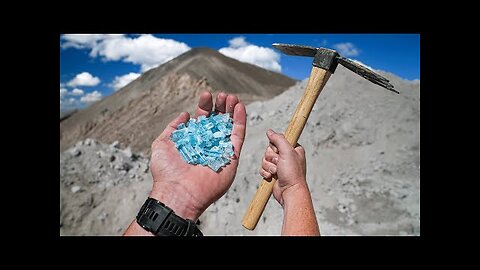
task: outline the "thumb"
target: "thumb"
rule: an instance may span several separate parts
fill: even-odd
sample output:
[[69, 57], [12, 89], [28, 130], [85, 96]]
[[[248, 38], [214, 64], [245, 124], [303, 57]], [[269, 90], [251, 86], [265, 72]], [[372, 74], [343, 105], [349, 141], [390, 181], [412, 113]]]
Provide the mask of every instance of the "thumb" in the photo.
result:
[[293, 149], [303, 158], [305, 158], [305, 149], [301, 145], [297, 143], [297, 146]]
[[268, 130], [267, 131], [267, 136], [271, 143], [279, 150], [279, 154], [285, 153], [289, 151], [293, 150], [293, 148], [290, 144], [285, 138], [283, 134], [281, 134], [277, 133], [270, 129]]

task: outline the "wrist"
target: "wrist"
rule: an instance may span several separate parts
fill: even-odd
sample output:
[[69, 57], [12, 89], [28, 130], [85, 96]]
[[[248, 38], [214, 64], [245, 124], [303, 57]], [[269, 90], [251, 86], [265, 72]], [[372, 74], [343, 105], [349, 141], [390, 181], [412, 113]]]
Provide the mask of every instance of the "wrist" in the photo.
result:
[[203, 212], [203, 211], [198, 202], [184, 187], [175, 183], [163, 182], [154, 182], [153, 188], [149, 195], [152, 198], [158, 200], [174, 211], [175, 214], [185, 219], [189, 219], [195, 222]]
[[287, 205], [295, 203], [296, 200], [303, 198], [307, 193], [310, 197], [310, 194], [306, 181], [303, 180], [298, 183], [291, 186], [285, 189], [282, 193], [282, 206], [284, 207]]

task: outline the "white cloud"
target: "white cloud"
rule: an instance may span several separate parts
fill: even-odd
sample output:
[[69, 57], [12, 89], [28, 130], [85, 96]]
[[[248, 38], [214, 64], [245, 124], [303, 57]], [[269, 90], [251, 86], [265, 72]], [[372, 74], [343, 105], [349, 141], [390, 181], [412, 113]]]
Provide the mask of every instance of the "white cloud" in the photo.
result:
[[100, 83], [100, 79], [97, 77], [92, 76], [90, 73], [86, 72], [83, 72], [76, 75], [75, 78], [68, 82], [67, 85], [71, 87], [82, 86], [95, 86], [99, 84]]
[[132, 72], [121, 76], [116, 76], [110, 86], [111, 87], [116, 91], [121, 88], [125, 86], [131, 82], [132, 81], [138, 78], [141, 74]]
[[342, 43], [334, 44], [333, 47], [343, 56], [348, 56], [346, 57], [353, 56], [358, 56], [360, 52], [360, 51], [358, 48], [357, 49], [353, 43], [348, 42], [346, 43]]
[[76, 88], [72, 90], [70, 94], [74, 96], [80, 96], [84, 94], [84, 91], [78, 88]]
[[74, 98], [62, 99], [61, 97], [60, 102], [60, 110], [67, 110], [76, 108], [80, 105], [78, 100]]
[[60, 98], [63, 98], [66, 94], [67, 96], [68, 90], [66, 88], [60, 88]]
[[60, 37], [64, 41], [61, 45], [62, 49], [73, 48], [79, 49], [86, 48], [91, 48], [96, 47], [97, 43], [107, 39], [121, 38], [125, 35], [121, 34], [65, 34]]
[[229, 41], [230, 47], [235, 48], [243, 47], [248, 45], [249, 44], [245, 41], [245, 37], [241, 36], [240, 37], [236, 37], [230, 40]]
[[90, 53], [91, 57], [101, 56], [104, 60], [111, 61], [123, 61], [141, 65], [142, 71], [146, 71], [168, 61], [191, 49], [187, 44], [170, 39], [161, 39], [149, 34], [145, 34], [135, 38], [131, 38], [125, 37], [117, 39], [108, 39], [101, 42], [98, 46], [94, 47]]
[[136, 37], [128, 37], [124, 35], [63, 35], [62, 38], [65, 42], [60, 45], [64, 48], [90, 49], [90, 57], [101, 57], [106, 61], [121, 61], [141, 65], [142, 72], [146, 71], [168, 61], [191, 49], [187, 44], [171, 39], [162, 39], [149, 34], [143, 34]]
[[96, 91], [89, 93], [82, 97], [81, 97], [80, 101], [87, 104], [95, 102], [101, 100], [102, 96], [102, 94], [100, 92]]
[[280, 54], [269, 48], [264, 47], [260, 47], [246, 42], [245, 37], [235, 37], [229, 41], [230, 46], [219, 49], [219, 52], [229, 57], [236, 59], [240, 61], [245, 62], [259, 66], [263, 68], [277, 72], [281, 72], [281, 67], [279, 63], [280, 59]]

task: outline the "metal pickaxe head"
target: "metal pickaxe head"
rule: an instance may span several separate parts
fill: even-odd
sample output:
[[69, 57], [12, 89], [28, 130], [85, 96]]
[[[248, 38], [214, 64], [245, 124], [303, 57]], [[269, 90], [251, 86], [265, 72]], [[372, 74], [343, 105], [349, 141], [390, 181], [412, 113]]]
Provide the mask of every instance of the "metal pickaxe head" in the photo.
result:
[[350, 59], [341, 56], [334, 50], [323, 48], [317, 48], [308, 46], [274, 43], [272, 46], [288, 55], [305, 56], [314, 57], [312, 65], [329, 71], [333, 74], [338, 64], [338, 63], [366, 79], [395, 93], [399, 94], [399, 92], [395, 90], [393, 85], [389, 83], [389, 80], [363, 65], [360, 64]]

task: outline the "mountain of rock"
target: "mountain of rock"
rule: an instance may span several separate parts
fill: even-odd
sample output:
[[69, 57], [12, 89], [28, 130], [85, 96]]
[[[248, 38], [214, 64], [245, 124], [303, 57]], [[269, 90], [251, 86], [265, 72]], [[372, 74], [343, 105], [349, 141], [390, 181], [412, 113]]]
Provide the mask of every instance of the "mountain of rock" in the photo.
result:
[[253, 101], [269, 99], [281, 93], [296, 83], [296, 81], [279, 73], [269, 71], [254, 65], [237, 61], [209, 48], [195, 48], [158, 67], [148, 71], [118, 91], [85, 109], [76, 112], [67, 118], [63, 118], [60, 123], [60, 150], [63, 151], [73, 145], [78, 141], [88, 138], [93, 138], [106, 143], [119, 141], [121, 146], [129, 146], [136, 152], [149, 153], [150, 144], [170, 121], [181, 111], [187, 111], [192, 113], [198, 101], [199, 92], [206, 90], [210, 91], [214, 94], [220, 91], [237, 94], [241, 101], [247, 104]]

